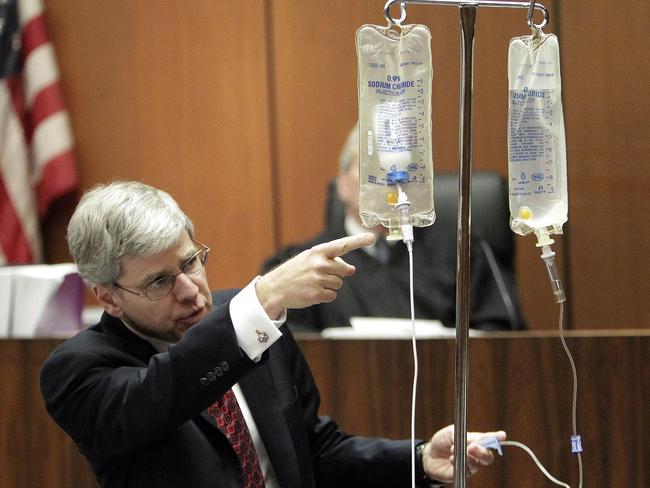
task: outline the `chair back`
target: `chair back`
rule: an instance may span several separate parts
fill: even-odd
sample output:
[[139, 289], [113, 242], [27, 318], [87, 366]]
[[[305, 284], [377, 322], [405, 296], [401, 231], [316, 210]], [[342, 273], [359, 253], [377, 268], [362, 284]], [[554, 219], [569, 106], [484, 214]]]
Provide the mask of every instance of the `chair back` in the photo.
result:
[[[471, 191], [471, 234], [474, 239], [484, 240], [489, 246], [497, 259], [507, 267], [512, 267], [514, 258], [514, 243], [513, 234], [509, 227], [508, 187], [504, 178], [500, 173], [489, 171], [477, 171], [472, 174]], [[449, 229], [449, 232], [457, 232], [458, 206], [458, 173], [444, 173], [434, 175], [434, 205], [436, 213], [436, 220], [434, 224], [443, 229]]]
[[[508, 190], [506, 181], [502, 175], [493, 171], [477, 171], [472, 174], [471, 209], [471, 230], [473, 238], [483, 240], [490, 248], [498, 260], [506, 267], [514, 267], [514, 243], [513, 234], [509, 227], [509, 221]], [[441, 232], [457, 233], [458, 205], [458, 173], [440, 173], [434, 175], [434, 206], [436, 214], [434, 225], [438, 227]], [[332, 179], [328, 185], [324, 219], [326, 226], [339, 225], [345, 214], [345, 208], [338, 195], [336, 188], [336, 180]]]

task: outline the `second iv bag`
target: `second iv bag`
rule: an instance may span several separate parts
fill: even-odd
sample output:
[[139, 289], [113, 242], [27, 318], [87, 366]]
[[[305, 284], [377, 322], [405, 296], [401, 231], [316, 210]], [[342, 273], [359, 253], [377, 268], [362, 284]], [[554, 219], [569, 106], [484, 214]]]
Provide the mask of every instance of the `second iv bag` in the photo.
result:
[[382, 26], [364, 25], [356, 32], [356, 41], [358, 65], [359, 137], [359, 212], [365, 226], [372, 227], [381, 224], [389, 229], [389, 239], [401, 239], [400, 216], [396, 209], [398, 201], [408, 201], [408, 219], [411, 225], [423, 227], [433, 224], [435, 217], [433, 201], [433, 166], [431, 144], [431, 94], [432, 72], [430, 43], [432, 38], [427, 27], [422, 25], [403, 25], [398, 32]]
[[562, 226], [568, 219], [566, 151], [561, 91], [559, 48], [556, 36], [543, 34], [540, 29], [532, 35], [511, 39], [508, 60], [509, 94], [508, 142], [509, 166], [509, 200], [512, 230], [522, 236], [535, 232], [542, 243], [548, 239], [548, 234], [562, 234]]

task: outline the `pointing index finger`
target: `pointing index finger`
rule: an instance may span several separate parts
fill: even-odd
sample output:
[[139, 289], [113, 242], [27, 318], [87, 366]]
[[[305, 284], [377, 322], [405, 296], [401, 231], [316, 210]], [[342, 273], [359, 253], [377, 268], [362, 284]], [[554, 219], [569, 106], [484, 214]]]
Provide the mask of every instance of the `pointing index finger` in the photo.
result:
[[321, 244], [317, 247], [324, 251], [325, 255], [330, 258], [333, 258], [344, 255], [353, 250], [373, 244], [375, 241], [375, 236], [371, 233], [364, 233], [356, 235], [344, 237], [325, 243]]

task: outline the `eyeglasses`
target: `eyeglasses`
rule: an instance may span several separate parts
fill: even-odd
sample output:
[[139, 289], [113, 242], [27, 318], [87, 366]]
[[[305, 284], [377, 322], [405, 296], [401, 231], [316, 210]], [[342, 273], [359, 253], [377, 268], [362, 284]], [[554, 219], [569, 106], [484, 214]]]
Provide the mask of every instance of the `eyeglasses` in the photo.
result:
[[202, 247], [180, 265], [178, 273], [163, 276], [156, 279], [147, 285], [140, 291], [136, 291], [123, 287], [114, 281], [113, 286], [120, 289], [135, 295], [146, 297], [149, 301], [158, 301], [170, 293], [174, 287], [177, 276], [182, 273], [191, 276], [198, 275], [204, 270], [210, 248], [197, 241], [192, 241]]

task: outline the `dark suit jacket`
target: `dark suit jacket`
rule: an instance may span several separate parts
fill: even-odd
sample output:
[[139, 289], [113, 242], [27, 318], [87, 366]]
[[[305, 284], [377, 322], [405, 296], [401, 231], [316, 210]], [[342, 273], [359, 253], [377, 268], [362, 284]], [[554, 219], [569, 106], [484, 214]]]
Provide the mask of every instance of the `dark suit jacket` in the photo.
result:
[[[282, 488], [365, 486], [390, 487], [408, 486], [410, 478], [410, 442], [356, 437], [343, 433], [332, 420], [317, 416], [320, 399], [310, 371], [289, 330], [284, 326], [282, 338], [270, 347], [259, 363], [253, 363], [238, 347], [228, 310], [229, 301], [234, 291], [215, 297], [215, 308], [208, 316], [189, 330], [180, 342], [165, 353], [157, 354], [150, 344], [131, 333], [119, 320], [104, 314], [99, 324], [81, 332], [58, 347], [45, 362], [41, 374], [41, 388], [47, 410], [55, 420], [74, 440], [91, 465], [101, 485], [105, 487], [206, 487], [233, 488], [242, 486], [242, 474], [235, 454], [225, 436], [201, 413], [236, 382], [240, 383]], [[211, 382], [200, 380], [219, 366], [224, 373]]]
[[[409, 259], [406, 247], [400, 240], [390, 247], [387, 262], [380, 262], [361, 249], [355, 250], [343, 256], [344, 260], [358, 269], [353, 276], [346, 278], [335, 301], [316, 305], [300, 310], [290, 310], [287, 322], [290, 328], [301, 331], [320, 330], [324, 328], [349, 325], [349, 317], [395, 317], [410, 318], [409, 279]], [[435, 226], [414, 229], [414, 301], [416, 318], [441, 320], [446, 327], [455, 327], [456, 287], [456, 235], [442, 232]], [[499, 289], [495, 274], [489, 266], [486, 255], [480, 244], [480, 237], [474, 233], [471, 247], [470, 309], [470, 327], [485, 330], [518, 330], [526, 327], [520, 308], [514, 274], [497, 263], [498, 272], [505, 286], [505, 296]], [[342, 216], [330, 223], [326, 230], [308, 242], [289, 247], [267, 260], [261, 271], [266, 272], [302, 251], [320, 243], [346, 236]], [[512, 302], [512, 308], [507, 307], [507, 301]]]

